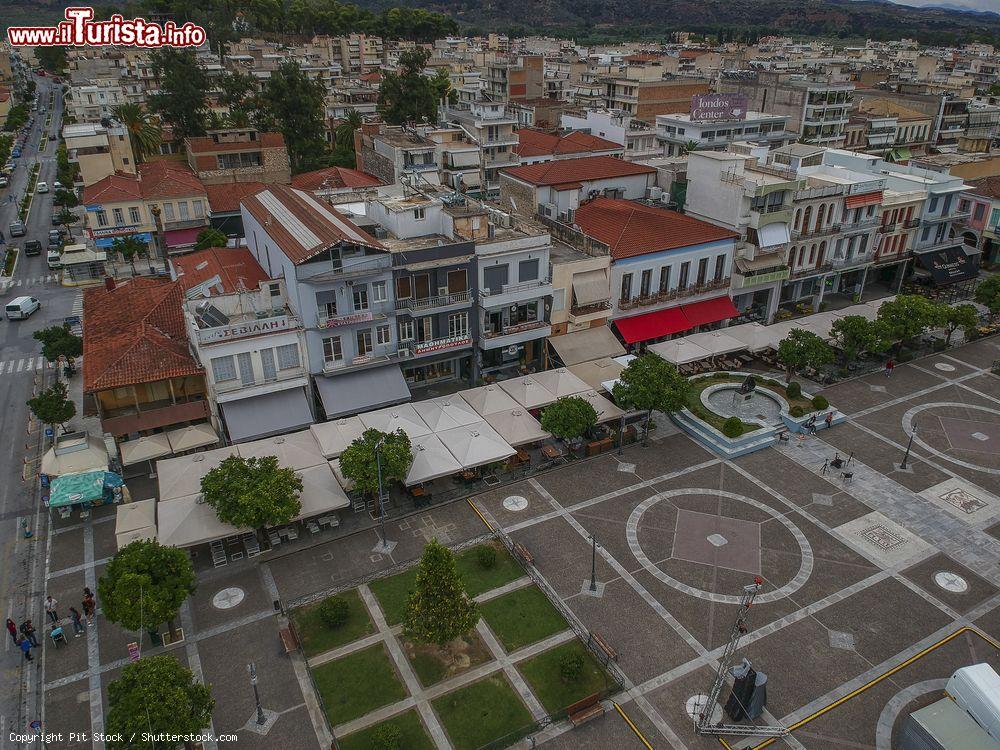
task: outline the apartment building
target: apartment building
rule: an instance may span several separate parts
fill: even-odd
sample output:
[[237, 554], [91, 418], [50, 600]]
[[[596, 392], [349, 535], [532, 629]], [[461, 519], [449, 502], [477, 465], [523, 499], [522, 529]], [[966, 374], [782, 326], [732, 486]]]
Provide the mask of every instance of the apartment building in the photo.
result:
[[141, 193], [148, 210], [162, 235], [163, 244], [168, 253], [189, 251], [194, 246], [198, 233], [209, 225], [208, 213], [209, 209], [208, 194], [198, 177], [185, 164], [164, 160], [140, 164], [138, 170]]
[[478, 147], [481, 166], [482, 189], [488, 194], [494, 194], [500, 189], [500, 171], [519, 165], [520, 161], [515, 149], [518, 143], [517, 120], [508, 110], [504, 102], [492, 101], [476, 91], [464, 89], [459, 92], [459, 101], [454, 104], [445, 104], [439, 110], [439, 123], [462, 129], [468, 139]]
[[545, 68], [543, 56], [539, 55], [525, 55], [513, 58], [504, 56], [486, 63], [486, 70], [483, 85], [484, 94], [494, 101], [513, 101], [540, 98], [546, 95]]
[[519, 157], [522, 165], [534, 164], [561, 159], [571, 159], [589, 156], [609, 156], [622, 158], [624, 154], [623, 145], [579, 131], [571, 131], [567, 133], [549, 132], [527, 128], [520, 128], [517, 133], [519, 142], [515, 150]]
[[436, 158], [436, 144], [415, 130], [400, 127], [372, 125], [363, 127], [355, 133], [356, 143], [360, 140], [360, 149], [356, 148], [358, 168], [385, 184], [395, 184], [404, 179], [415, 185], [422, 183], [436, 184], [438, 180], [438, 164]]
[[663, 155], [668, 157], [682, 155], [691, 150], [726, 150], [731, 143], [742, 141], [751, 141], [755, 143], [767, 144], [769, 148], [779, 147], [796, 140], [798, 135], [788, 130], [788, 117], [784, 115], [774, 115], [763, 112], [747, 111], [742, 119], [702, 121], [694, 120], [691, 114], [656, 115], [656, 137], [661, 146]]
[[969, 181], [970, 189], [965, 196], [969, 202], [970, 217], [966, 222], [966, 229], [963, 233], [966, 237], [967, 245], [969, 232], [976, 238], [982, 264], [994, 264], [1000, 261], [1000, 177], [989, 177]]
[[138, 176], [120, 174], [111, 174], [83, 188], [82, 201], [86, 207], [84, 230], [86, 236], [99, 248], [109, 249], [117, 238], [134, 237], [152, 248], [157, 227], [143, 197]]
[[95, 184], [104, 178], [117, 173], [135, 174], [137, 170], [136, 161], [132, 150], [130, 138], [125, 127], [119, 123], [114, 122], [108, 126], [90, 123], [82, 123], [65, 125], [62, 130], [62, 136], [66, 146], [69, 161], [78, 165], [83, 187]]
[[243, 182], [273, 183], [288, 184], [291, 180], [290, 163], [283, 136], [279, 133], [259, 132], [254, 129], [209, 130], [205, 137], [185, 138], [184, 146], [188, 165], [204, 185]]
[[440, 184], [458, 192], [474, 191], [478, 193], [482, 186], [484, 173], [482, 164], [480, 147], [472, 141], [470, 135], [461, 127], [440, 126], [422, 129], [423, 136], [435, 144], [435, 160], [438, 166]]
[[71, 88], [70, 95], [67, 99], [67, 108], [71, 117], [78, 123], [100, 124], [102, 120], [111, 118], [116, 107], [128, 102], [120, 80], [116, 78], [90, 80], [86, 83], [74, 84]]
[[658, 72], [655, 66], [638, 68], [643, 72], [636, 74], [634, 66], [628, 66], [625, 76], [611, 76], [605, 79], [604, 108], [624, 112], [645, 121], [652, 121], [657, 115], [688, 112], [692, 96], [710, 93], [710, 82], [706, 79], [679, 76], [670, 78], [659, 76], [651, 77], [652, 73]]
[[584, 110], [576, 110], [563, 113], [560, 124], [563, 129], [578, 130], [616, 143], [624, 147], [623, 158], [632, 161], [662, 155], [663, 150], [656, 137], [656, 130], [649, 122], [634, 117], [624, 112], [589, 108]]

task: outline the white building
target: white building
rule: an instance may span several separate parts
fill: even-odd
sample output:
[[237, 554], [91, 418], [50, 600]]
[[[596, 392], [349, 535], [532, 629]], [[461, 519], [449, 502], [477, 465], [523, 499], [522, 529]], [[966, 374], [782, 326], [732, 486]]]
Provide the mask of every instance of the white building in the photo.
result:
[[767, 144], [770, 149], [796, 140], [797, 135], [787, 130], [788, 116], [751, 111], [746, 113], [745, 119], [720, 121], [694, 121], [689, 114], [668, 114], [656, 116], [656, 136], [666, 157], [684, 154], [692, 145], [699, 150], [725, 150], [731, 143], [742, 141]]
[[650, 123], [636, 118], [626, 112], [603, 109], [586, 109], [580, 112], [564, 112], [561, 117], [561, 126], [565, 129], [580, 130], [590, 134], [619, 144], [624, 147], [624, 159], [631, 160], [663, 155], [662, 145], [658, 143], [656, 130]]

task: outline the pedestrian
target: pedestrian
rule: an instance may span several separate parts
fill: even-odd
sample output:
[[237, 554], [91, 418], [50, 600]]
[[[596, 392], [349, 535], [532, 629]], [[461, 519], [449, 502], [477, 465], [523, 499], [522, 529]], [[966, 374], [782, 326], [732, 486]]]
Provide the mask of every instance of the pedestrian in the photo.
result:
[[16, 646], [19, 640], [17, 627], [15, 623], [12, 619], [8, 618], [6, 622], [6, 626], [9, 633]]
[[82, 623], [82, 617], [79, 611], [75, 607], [70, 607], [69, 610], [71, 615], [75, 636], [75, 637], [79, 637], [86, 631]]
[[886, 378], [891, 377], [895, 366], [894, 361], [890, 358], [885, 364], [885, 374]]
[[93, 621], [96, 608], [96, 603], [92, 593], [86, 588], [82, 604], [83, 610], [89, 624], [93, 624]]
[[804, 426], [811, 436], [816, 434], [816, 418], [814, 414], [807, 421]]
[[30, 641], [34, 647], [38, 647], [39, 644], [35, 635], [36, 630], [31, 620], [29, 619], [21, 624], [20, 631], [26, 639]]
[[55, 624], [59, 620], [57, 612], [58, 601], [50, 595], [48, 595], [44, 604], [44, 609], [51, 622]]
[[829, 410], [826, 414], [826, 419], [822, 420], [826, 423], [826, 429], [830, 429], [833, 425], [833, 412]]
[[34, 660], [31, 654], [32, 643], [28, 639], [23, 639], [20, 643], [20, 647], [25, 658], [25, 660], [30, 662]]

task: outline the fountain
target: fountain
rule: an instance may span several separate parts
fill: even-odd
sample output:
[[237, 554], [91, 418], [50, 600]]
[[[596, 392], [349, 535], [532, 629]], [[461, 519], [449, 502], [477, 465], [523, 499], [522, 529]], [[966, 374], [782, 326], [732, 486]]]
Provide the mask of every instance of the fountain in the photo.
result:
[[705, 389], [701, 395], [701, 402], [711, 411], [726, 418], [735, 416], [744, 422], [753, 422], [768, 426], [777, 426], [782, 424], [781, 411], [788, 408], [786, 402], [777, 394], [760, 386], [748, 395], [740, 392], [739, 384], [725, 383]]

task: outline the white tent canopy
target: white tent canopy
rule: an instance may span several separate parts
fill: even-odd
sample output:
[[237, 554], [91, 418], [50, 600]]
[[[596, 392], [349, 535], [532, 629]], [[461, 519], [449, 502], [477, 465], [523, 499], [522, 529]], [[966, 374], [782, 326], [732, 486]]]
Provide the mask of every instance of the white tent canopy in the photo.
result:
[[685, 337], [687, 341], [701, 347], [713, 355], [719, 355], [739, 351], [746, 349], [746, 345], [740, 340], [729, 335], [724, 331], [707, 331], [709, 332], [698, 333]]
[[122, 464], [127, 465], [153, 460], [171, 454], [172, 450], [166, 434], [160, 433], [141, 437], [135, 440], [124, 441], [119, 444]]
[[349, 479], [344, 475], [338, 458], [328, 462], [329, 467], [333, 472], [338, 482], [345, 491], [349, 492], [353, 490], [355, 486], [354, 480]]
[[745, 348], [752, 352], [762, 351], [773, 346], [773, 334], [768, 327], [755, 322], [730, 327], [724, 330], [727, 335], [742, 342]]
[[618, 420], [625, 412], [611, 401], [600, 394], [595, 389], [584, 393], [577, 394], [577, 397], [582, 398], [592, 405], [597, 413], [597, 423], [603, 423]]
[[227, 446], [218, 449], [157, 461], [156, 468], [158, 476], [158, 495], [161, 502], [177, 498], [195, 495], [201, 491], [201, 479], [211, 470], [219, 466], [224, 459], [237, 454], [236, 446]]
[[344, 491], [333, 472], [329, 464], [325, 463], [296, 472], [303, 482], [303, 489], [300, 494], [299, 498], [301, 505], [300, 513], [292, 520], [300, 520], [347, 507], [350, 503]]
[[309, 428], [298, 432], [266, 438], [246, 443], [241, 443], [236, 446], [242, 458], [275, 456], [281, 467], [299, 470], [326, 463], [326, 460]]
[[57, 444], [43, 455], [40, 472], [51, 476], [56, 476], [93, 471], [106, 471], [108, 467], [108, 453], [103, 441], [99, 438], [82, 434], [68, 439], [63, 435], [57, 440]]
[[117, 505], [116, 513], [116, 534], [135, 530], [150, 526], [156, 526], [156, 500], [150, 499]]
[[117, 549], [119, 550], [131, 543], [135, 541], [146, 540], [155, 540], [157, 537], [157, 527], [154, 525], [116, 534], [116, 541]]
[[705, 359], [713, 356], [711, 352], [693, 343], [686, 338], [680, 338], [651, 345], [647, 349], [669, 362], [679, 365]]
[[[520, 376], [499, 383], [500, 387], [526, 409], [536, 409], [549, 405], [557, 400], [555, 395], [544, 387], [532, 376]], [[502, 414], [508, 412], [496, 412]]]
[[590, 386], [566, 368], [560, 368], [537, 373], [533, 377], [540, 385], [549, 391], [557, 398], [574, 395], [586, 391], [591, 390]]
[[482, 417], [458, 394], [454, 394], [414, 403], [413, 407], [422, 419], [432, 431], [437, 432], [471, 424], [481, 421]]
[[244, 532], [251, 529], [240, 529], [219, 520], [214, 509], [209, 504], [202, 501], [200, 493], [159, 503], [157, 509], [158, 517], [157, 536], [160, 543], [165, 546], [188, 547], [205, 543]]
[[412, 441], [413, 459], [404, 484], [410, 486], [453, 474], [462, 470], [462, 466], [447, 448], [437, 435], [428, 435]]
[[360, 417], [352, 416], [327, 422], [310, 425], [309, 430], [316, 441], [323, 456], [328, 459], [339, 457], [347, 447], [363, 434], [366, 428]]
[[515, 409], [520, 405], [505, 391], [497, 385], [492, 384], [463, 391], [459, 394], [479, 415], [484, 416], [493, 413]]
[[359, 417], [366, 427], [387, 433], [402, 429], [408, 435], [411, 440], [427, 435], [432, 432], [411, 404], [400, 404], [375, 411], [361, 414]]
[[877, 308], [869, 304], [860, 304], [836, 310], [831, 313], [835, 318], [842, 318], [852, 316], [860, 316], [870, 320], [875, 320], [877, 317]]
[[441, 441], [464, 468], [468, 469], [506, 459], [517, 452], [484, 420], [475, 424], [442, 432], [437, 435]]
[[173, 453], [179, 453], [198, 448], [218, 444], [219, 437], [212, 425], [207, 423], [201, 423], [169, 430], [166, 434]]
[[512, 446], [516, 446], [540, 441], [550, 437], [550, 433], [544, 431], [538, 421], [524, 409], [519, 408], [513, 410], [487, 415], [486, 420], [503, 439]]

